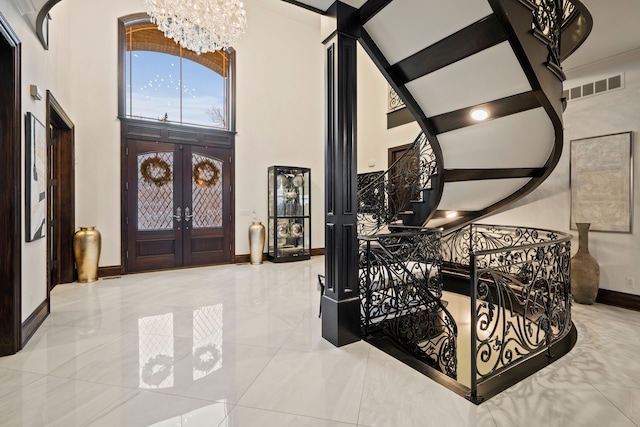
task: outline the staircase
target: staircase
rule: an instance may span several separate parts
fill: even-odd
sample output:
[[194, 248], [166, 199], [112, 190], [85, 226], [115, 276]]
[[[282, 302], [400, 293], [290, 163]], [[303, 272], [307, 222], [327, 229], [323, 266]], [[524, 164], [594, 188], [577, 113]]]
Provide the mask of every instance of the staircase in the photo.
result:
[[[567, 101], [562, 98], [562, 61], [585, 40], [591, 28], [591, 17], [580, 1], [544, 0], [344, 0], [358, 10], [361, 27], [360, 43], [419, 123], [436, 159], [436, 170], [429, 181], [431, 187], [398, 216], [405, 225], [436, 227], [452, 230], [497, 211], [529, 193], [544, 181], [559, 161], [563, 144], [562, 113]], [[324, 13], [334, 1], [328, 0], [285, 1]], [[486, 116], [483, 120], [471, 118], [476, 111]]]

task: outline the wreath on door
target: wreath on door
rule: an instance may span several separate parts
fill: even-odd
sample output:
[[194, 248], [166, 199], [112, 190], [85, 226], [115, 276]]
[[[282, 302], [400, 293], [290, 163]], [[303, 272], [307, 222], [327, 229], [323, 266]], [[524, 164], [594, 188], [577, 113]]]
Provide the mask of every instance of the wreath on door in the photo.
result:
[[140, 166], [140, 172], [143, 178], [144, 182], [154, 184], [159, 187], [161, 187], [171, 182], [172, 177], [170, 165], [167, 162], [156, 155], [156, 156], [145, 159]]
[[219, 181], [220, 171], [211, 160], [206, 159], [196, 163], [193, 168], [193, 178], [195, 183], [199, 186], [204, 186], [208, 187], [214, 185]]

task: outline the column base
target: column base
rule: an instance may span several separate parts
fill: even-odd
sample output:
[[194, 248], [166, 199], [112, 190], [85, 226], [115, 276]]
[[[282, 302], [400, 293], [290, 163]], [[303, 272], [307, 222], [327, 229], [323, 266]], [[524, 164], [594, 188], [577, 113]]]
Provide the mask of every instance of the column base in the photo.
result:
[[334, 300], [323, 294], [322, 301], [322, 337], [334, 345], [338, 347], [359, 341], [361, 338], [360, 315], [360, 300], [357, 298], [339, 301]]

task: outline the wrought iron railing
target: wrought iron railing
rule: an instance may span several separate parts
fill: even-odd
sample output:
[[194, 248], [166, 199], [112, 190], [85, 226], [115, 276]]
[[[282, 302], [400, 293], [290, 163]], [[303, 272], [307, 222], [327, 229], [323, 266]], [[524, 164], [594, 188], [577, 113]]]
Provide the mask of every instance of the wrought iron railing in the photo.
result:
[[362, 332], [365, 337], [376, 331], [381, 331], [418, 359], [455, 379], [457, 374], [457, 358], [456, 347], [457, 327], [453, 318], [441, 301], [442, 287], [440, 231], [414, 227], [408, 231], [364, 237], [360, 238], [359, 271], [359, 281], [362, 316], [361, 320]]
[[553, 344], [566, 336], [571, 328], [570, 253], [570, 235], [558, 232], [521, 227], [511, 227], [473, 224], [443, 237], [442, 243], [444, 268], [454, 274], [467, 274], [470, 279], [471, 323], [471, 359], [470, 398], [478, 401], [478, 386], [484, 382], [499, 375], [519, 362], [547, 351], [548, 355]]
[[409, 148], [404, 152], [400, 158], [391, 165], [387, 171], [376, 174], [366, 174], [366, 181], [359, 177], [358, 190], [358, 232], [359, 236], [372, 235], [378, 233], [387, 226], [399, 220], [399, 213], [411, 210], [411, 202], [423, 200], [423, 190], [432, 188], [434, 178], [437, 173], [437, 160], [431, 146], [424, 133], [420, 133]]
[[574, 4], [569, 0], [531, 0], [535, 7], [533, 11], [533, 30], [547, 39], [549, 49], [548, 62], [560, 68], [561, 66], [561, 58], [560, 54], [561, 50], [561, 32], [576, 16], [577, 10]]

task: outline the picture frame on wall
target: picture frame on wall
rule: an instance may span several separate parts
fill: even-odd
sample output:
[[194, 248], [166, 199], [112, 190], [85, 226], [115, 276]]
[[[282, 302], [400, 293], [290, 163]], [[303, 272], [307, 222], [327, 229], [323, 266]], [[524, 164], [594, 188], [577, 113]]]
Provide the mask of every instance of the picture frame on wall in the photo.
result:
[[633, 146], [632, 131], [572, 140], [570, 149], [571, 229], [576, 229], [576, 223], [591, 223], [590, 230], [608, 232], [631, 233], [632, 229], [633, 207]]
[[27, 242], [34, 241], [45, 237], [46, 227], [46, 140], [45, 127], [33, 114], [28, 112], [25, 119], [25, 206], [25, 237]]

